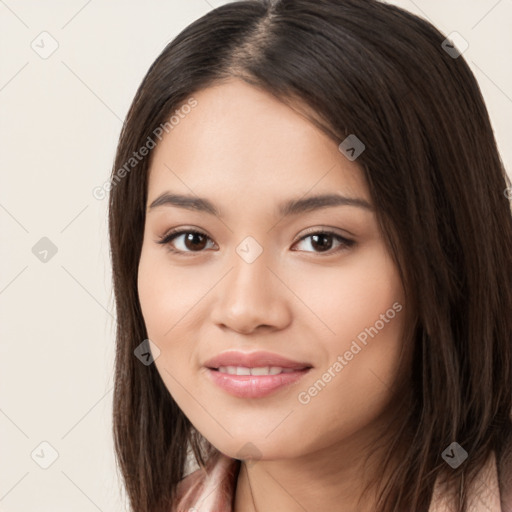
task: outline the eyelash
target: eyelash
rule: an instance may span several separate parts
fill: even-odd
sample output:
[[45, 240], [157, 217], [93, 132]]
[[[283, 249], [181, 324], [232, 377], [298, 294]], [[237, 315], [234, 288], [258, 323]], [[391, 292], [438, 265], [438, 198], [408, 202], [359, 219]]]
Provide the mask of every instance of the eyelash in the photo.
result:
[[[209, 236], [202, 232], [194, 229], [179, 229], [179, 228], [168, 232], [158, 239], [157, 244], [165, 245], [168, 251], [178, 255], [188, 257], [188, 255], [198, 254], [205, 251], [182, 251], [172, 247], [171, 242], [176, 238], [184, 234], [196, 234], [204, 236], [210, 240], [211, 240]], [[308, 233], [294, 243], [298, 243], [314, 235], [329, 235], [338, 240], [342, 244], [336, 249], [330, 249], [324, 252], [306, 251], [315, 253], [319, 255], [331, 255], [348, 249], [354, 245], [355, 241], [346, 238], [332, 231], [326, 230], [316, 230]]]

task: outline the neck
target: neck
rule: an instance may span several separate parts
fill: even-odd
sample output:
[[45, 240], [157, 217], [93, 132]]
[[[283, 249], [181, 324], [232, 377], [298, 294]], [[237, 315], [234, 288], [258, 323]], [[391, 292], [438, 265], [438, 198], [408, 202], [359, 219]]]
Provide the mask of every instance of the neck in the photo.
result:
[[[387, 444], [380, 442], [378, 450], [373, 447], [369, 450], [368, 437], [364, 438], [364, 432], [360, 431], [342, 442], [298, 457], [274, 460], [242, 461], [238, 477], [235, 498], [235, 512], [259, 512], [277, 509], [281, 512], [304, 512], [304, 510], [335, 510], [341, 512], [372, 512], [376, 509], [377, 495], [375, 487], [371, 485], [365, 493], [367, 485], [383, 475], [381, 462]], [[395, 459], [388, 468], [389, 474], [398, 463]]]

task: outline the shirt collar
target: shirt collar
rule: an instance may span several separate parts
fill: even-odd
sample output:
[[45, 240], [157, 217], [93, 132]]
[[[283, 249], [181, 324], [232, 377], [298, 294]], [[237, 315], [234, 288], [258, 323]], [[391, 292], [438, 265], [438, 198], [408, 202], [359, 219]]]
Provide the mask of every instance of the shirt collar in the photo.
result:
[[[185, 477], [178, 485], [178, 504], [175, 512], [233, 512], [236, 484], [241, 464], [239, 460], [231, 458], [219, 452], [209, 460], [206, 471], [199, 469]], [[469, 512], [511, 512], [502, 510], [500, 503], [500, 495], [495, 454], [492, 452], [485, 465], [479, 473], [468, 492]], [[451, 512], [455, 510], [453, 494], [447, 492], [438, 480], [436, 480], [432, 498], [428, 512]]]

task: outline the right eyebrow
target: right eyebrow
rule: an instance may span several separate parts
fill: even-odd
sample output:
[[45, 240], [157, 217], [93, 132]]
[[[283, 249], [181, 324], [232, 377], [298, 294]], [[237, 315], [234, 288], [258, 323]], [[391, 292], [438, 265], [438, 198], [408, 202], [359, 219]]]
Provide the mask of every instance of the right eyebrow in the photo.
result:
[[161, 206], [174, 206], [191, 210], [201, 211], [204, 212], [221, 217], [219, 210], [207, 199], [188, 195], [175, 194], [166, 192], [156, 198], [149, 206], [148, 211]]

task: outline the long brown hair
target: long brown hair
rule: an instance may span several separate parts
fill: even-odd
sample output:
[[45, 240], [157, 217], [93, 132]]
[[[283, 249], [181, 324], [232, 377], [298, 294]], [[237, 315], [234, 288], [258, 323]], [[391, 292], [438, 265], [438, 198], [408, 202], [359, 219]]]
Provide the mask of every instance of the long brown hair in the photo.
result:
[[[374, 0], [247, 0], [222, 5], [192, 23], [167, 45], [150, 68], [137, 91], [123, 127], [112, 172], [109, 205], [109, 229], [117, 319], [117, 339], [113, 423], [116, 454], [133, 512], [167, 512], [175, 501], [177, 483], [184, 477], [189, 448], [201, 467], [216, 450], [193, 427], [167, 391], [154, 364], [145, 366], [134, 355], [134, 350], [147, 336], [137, 293], [137, 273], [143, 237], [150, 156], [135, 160], [132, 155], [151, 140], [173, 113], [199, 90], [236, 76], [291, 105], [301, 106], [308, 117], [338, 144], [353, 133], [367, 146], [357, 160], [367, 181], [383, 234], [400, 272], [408, 304], [415, 312], [414, 322], [407, 326], [414, 346], [412, 381], [395, 440], [388, 447], [389, 459], [403, 437], [410, 439], [391, 480], [382, 483], [378, 511], [427, 511], [435, 479], [440, 475], [460, 490], [460, 511], [465, 510], [466, 489], [493, 450], [501, 458], [512, 429], [512, 215], [505, 188], [512, 190], [498, 152], [490, 121], [478, 84], [462, 55], [450, 54], [443, 43], [446, 37], [428, 22], [397, 7]], [[454, 470], [440, 456], [451, 442], [457, 442], [470, 454], [467, 460]]]

